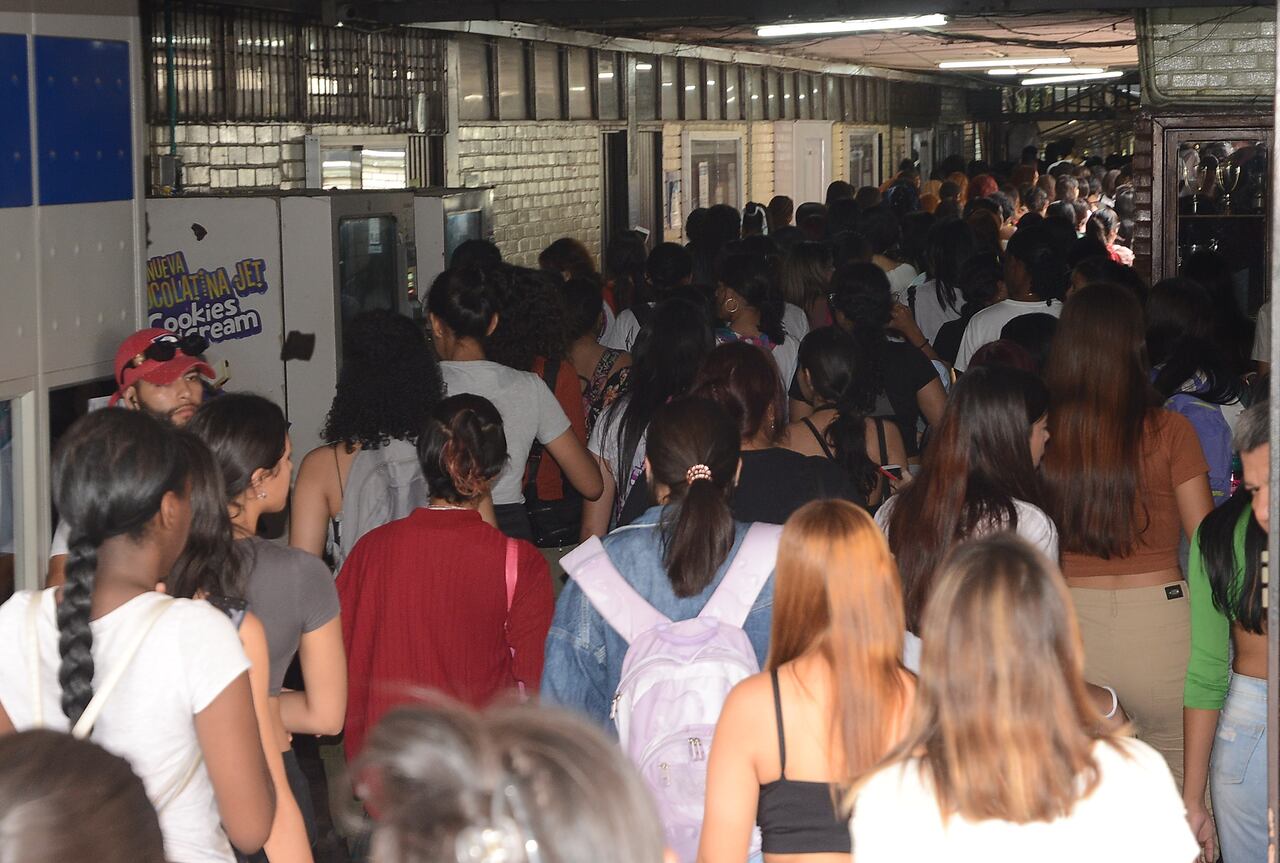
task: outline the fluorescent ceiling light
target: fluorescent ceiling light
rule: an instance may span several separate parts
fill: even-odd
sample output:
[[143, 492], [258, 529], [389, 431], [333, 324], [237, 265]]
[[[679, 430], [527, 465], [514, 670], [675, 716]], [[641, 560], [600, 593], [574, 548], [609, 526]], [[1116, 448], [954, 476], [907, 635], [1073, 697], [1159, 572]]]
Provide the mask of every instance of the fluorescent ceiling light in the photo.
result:
[[645, 63], [637, 63], [636, 68], [639, 71], [650, 71], [653, 69], [653, 65], [650, 63]]
[[1005, 68], [987, 70], [987, 74], [993, 76], [1008, 76], [1024, 74], [1051, 76], [1079, 75], [1083, 74], [1092, 75], [1104, 72], [1103, 67], [1040, 67], [1027, 69]]
[[944, 26], [948, 20], [945, 15], [934, 14], [930, 15], [869, 19], [861, 19], [769, 25], [758, 27], [756, 31], [760, 38], [839, 34], [881, 30], [895, 30]]
[[1071, 62], [1068, 56], [1055, 57], [991, 58], [981, 60], [945, 61], [938, 64], [939, 69], [985, 69], [1003, 67], [1031, 67], [1049, 65], [1067, 64]]
[[1098, 73], [1066, 75], [1047, 77], [1034, 77], [1021, 80], [1020, 85], [1025, 86], [1031, 86], [1043, 84], [1049, 84], [1068, 83], [1081, 81], [1111, 79], [1120, 77], [1125, 73], [1121, 71], [1110, 71]]

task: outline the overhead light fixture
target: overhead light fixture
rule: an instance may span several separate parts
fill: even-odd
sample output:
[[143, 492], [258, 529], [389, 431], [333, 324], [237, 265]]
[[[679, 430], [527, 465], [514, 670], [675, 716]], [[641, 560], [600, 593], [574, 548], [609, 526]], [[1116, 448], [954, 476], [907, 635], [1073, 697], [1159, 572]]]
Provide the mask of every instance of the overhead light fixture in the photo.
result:
[[757, 27], [757, 35], [764, 38], [840, 34], [868, 31], [913, 29], [944, 26], [948, 21], [947, 16], [940, 14], [868, 19], [860, 19], [769, 25]]
[[1023, 67], [1028, 68], [1047, 65], [1068, 64], [1072, 61], [1067, 56], [1055, 57], [990, 58], [981, 60], [945, 61], [938, 64], [938, 69], [988, 69], [1002, 67]]
[[636, 64], [636, 69], [639, 71], [650, 71], [653, 69], [653, 65], [650, 63], [646, 63], [642, 62]]
[[1020, 86], [1031, 86], [1045, 84], [1069, 83], [1082, 81], [1111, 79], [1119, 77], [1126, 73], [1120, 71], [1110, 71], [1106, 72], [1083, 74], [1056, 75], [1049, 77], [1036, 77], [1021, 79]]
[[1099, 74], [1105, 71], [1102, 67], [1040, 67], [1031, 69], [1004, 68], [987, 70], [987, 74], [993, 76], [1007, 76], [1024, 74], [1048, 76], [1087, 75]]

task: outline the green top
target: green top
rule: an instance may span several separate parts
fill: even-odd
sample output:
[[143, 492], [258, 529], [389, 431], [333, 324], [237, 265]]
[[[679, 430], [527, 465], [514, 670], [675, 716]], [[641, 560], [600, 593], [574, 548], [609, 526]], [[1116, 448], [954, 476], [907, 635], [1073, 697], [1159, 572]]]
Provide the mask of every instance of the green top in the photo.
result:
[[[1209, 579], [1200, 550], [1200, 533], [1198, 529], [1191, 543], [1188, 576], [1191, 624], [1190, 653], [1184, 687], [1184, 707], [1196, 709], [1220, 710], [1224, 704], [1229, 685], [1230, 668], [1229, 659], [1231, 619], [1215, 606]], [[1233, 534], [1234, 579], [1242, 586], [1245, 575], [1245, 538], [1249, 522], [1253, 517], [1252, 507], [1244, 507]]]

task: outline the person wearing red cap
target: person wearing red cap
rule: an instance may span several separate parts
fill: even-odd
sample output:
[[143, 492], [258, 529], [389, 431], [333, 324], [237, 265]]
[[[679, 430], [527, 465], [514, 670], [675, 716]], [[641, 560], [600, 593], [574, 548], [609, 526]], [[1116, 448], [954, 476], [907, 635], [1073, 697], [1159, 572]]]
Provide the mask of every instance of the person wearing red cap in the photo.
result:
[[[208, 345], [207, 339], [195, 334], [181, 335], [160, 328], [147, 328], [134, 333], [122, 342], [116, 353], [114, 365], [114, 380], [118, 388], [109, 401], [109, 405], [143, 411], [176, 426], [184, 426], [205, 398], [202, 378], [213, 380], [216, 374], [201, 356]], [[64, 519], [55, 532], [51, 548], [47, 586], [60, 585], [64, 582], [68, 527]]]

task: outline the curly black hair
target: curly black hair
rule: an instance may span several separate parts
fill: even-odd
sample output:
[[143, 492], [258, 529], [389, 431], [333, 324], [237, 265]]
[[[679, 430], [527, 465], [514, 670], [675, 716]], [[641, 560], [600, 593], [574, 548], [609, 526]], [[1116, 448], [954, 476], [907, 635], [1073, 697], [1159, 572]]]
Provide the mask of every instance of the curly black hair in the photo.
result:
[[444, 390], [440, 368], [422, 329], [406, 316], [385, 310], [361, 313], [345, 326], [342, 365], [338, 378], [336, 392], [322, 432], [323, 439], [330, 444], [345, 443], [350, 451], [357, 444], [365, 448], [376, 448], [395, 438], [416, 442], [432, 410], [442, 399]]
[[486, 338], [484, 344], [486, 358], [520, 371], [531, 371], [536, 357], [564, 359], [569, 345], [569, 316], [562, 291], [562, 280], [553, 273], [518, 267], [504, 267], [494, 273], [493, 283], [498, 308], [498, 323], [493, 333]]

